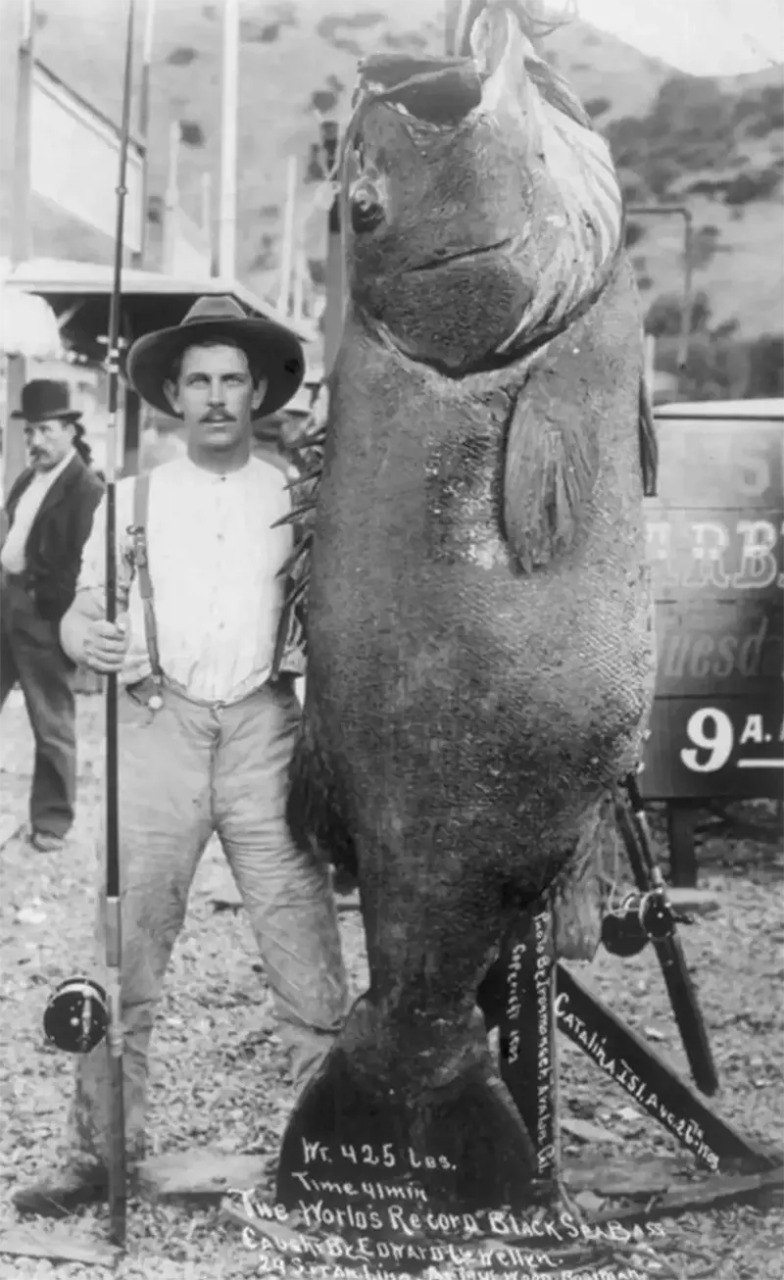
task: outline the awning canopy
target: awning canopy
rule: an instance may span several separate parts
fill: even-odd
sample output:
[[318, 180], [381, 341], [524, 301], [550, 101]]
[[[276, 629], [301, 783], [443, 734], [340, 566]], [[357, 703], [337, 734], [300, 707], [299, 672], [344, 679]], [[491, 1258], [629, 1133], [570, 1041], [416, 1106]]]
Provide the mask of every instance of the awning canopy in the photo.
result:
[[0, 353], [10, 356], [21, 355], [28, 359], [59, 359], [63, 354], [61, 337], [56, 314], [43, 296], [13, 287], [6, 287], [7, 275], [0, 270]]
[[[10, 295], [42, 298], [56, 315], [62, 339], [78, 353], [92, 361], [105, 359], [113, 276], [112, 266], [65, 260], [39, 258], [21, 263], [5, 276], [5, 291]], [[293, 325], [272, 305], [237, 281], [217, 277], [190, 279], [127, 268], [122, 271], [121, 334], [126, 343], [156, 329], [178, 324], [199, 296], [220, 294], [231, 296], [251, 314], [270, 317], [293, 328], [305, 345], [307, 363], [320, 363], [320, 351], [307, 349], [320, 346], [319, 336], [309, 323]]]

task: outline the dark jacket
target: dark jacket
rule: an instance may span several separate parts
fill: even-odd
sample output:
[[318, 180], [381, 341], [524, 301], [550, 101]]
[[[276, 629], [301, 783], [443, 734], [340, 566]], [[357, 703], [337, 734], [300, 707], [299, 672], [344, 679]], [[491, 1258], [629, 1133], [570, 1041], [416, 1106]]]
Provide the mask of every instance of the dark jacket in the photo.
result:
[[[77, 453], [47, 492], [33, 522], [25, 547], [27, 566], [25, 574], [27, 588], [30, 592], [42, 617], [58, 622], [72, 603], [81, 564], [82, 551], [92, 526], [93, 516], [102, 496], [104, 487], [100, 479], [88, 468]], [[10, 528], [20, 498], [32, 480], [35, 471], [29, 468], [21, 473], [11, 488], [6, 505], [6, 527]]]

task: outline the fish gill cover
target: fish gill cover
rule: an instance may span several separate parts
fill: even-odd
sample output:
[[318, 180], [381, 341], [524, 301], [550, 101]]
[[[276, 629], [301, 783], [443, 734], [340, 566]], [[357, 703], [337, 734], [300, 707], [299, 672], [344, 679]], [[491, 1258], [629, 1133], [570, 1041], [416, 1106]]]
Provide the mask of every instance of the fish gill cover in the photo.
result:
[[390, 1149], [397, 1169], [412, 1169], [430, 1204], [485, 1210], [535, 1199], [533, 1145], [489, 1051], [476, 993], [514, 919], [549, 895], [563, 919], [568, 897], [581, 899], [584, 955], [597, 943], [601, 860], [615, 846], [612, 800], [619, 779], [637, 764], [652, 698], [654, 653], [641, 502], [656, 465], [642, 382], [642, 333], [637, 293], [622, 247], [622, 203], [607, 150], [567, 87], [546, 66], [517, 7], [496, 2], [481, 8], [469, 26], [470, 55], [436, 59], [386, 55], [365, 62], [344, 147], [341, 196], [349, 302], [311, 494], [298, 513], [308, 524], [298, 592], [307, 596], [308, 677], [302, 736], [292, 767], [289, 819], [300, 840], [312, 840], [358, 876], [371, 987], [353, 1008], [335, 1047], [299, 1101], [283, 1139], [278, 1198], [292, 1209], [304, 1204], [302, 1150], [325, 1150], [330, 1179], [352, 1181], [345, 1151]]

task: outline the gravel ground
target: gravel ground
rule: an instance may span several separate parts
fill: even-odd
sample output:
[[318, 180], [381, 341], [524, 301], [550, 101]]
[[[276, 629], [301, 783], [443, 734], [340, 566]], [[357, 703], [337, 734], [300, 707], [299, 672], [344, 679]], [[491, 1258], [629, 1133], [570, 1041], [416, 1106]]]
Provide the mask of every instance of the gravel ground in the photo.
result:
[[[34, 854], [18, 831], [26, 816], [32, 741], [20, 698], [13, 693], [2, 714], [1, 794], [3, 1047], [0, 1070], [4, 1118], [0, 1138], [0, 1233], [19, 1226], [9, 1199], [14, 1186], [56, 1165], [70, 1081], [71, 1061], [43, 1044], [41, 1020], [47, 997], [59, 981], [90, 963], [91, 880], [100, 804], [102, 698], [82, 697], [79, 704], [80, 784], [78, 819], [64, 855]], [[215, 909], [216, 886], [228, 884], [219, 851], [211, 846], [198, 872], [185, 929], [175, 952], [155, 1030], [151, 1068], [150, 1153], [206, 1146], [269, 1157], [269, 1176], [260, 1193], [271, 1192], [277, 1144], [293, 1099], [281, 1049], [272, 1033], [271, 1006], [243, 912]], [[716, 1105], [725, 1117], [751, 1136], [782, 1141], [782, 949], [784, 922], [781, 891], [784, 856], [771, 842], [732, 838], [719, 828], [702, 842], [700, 887], [715, 892], [720, 910], [681, 932], [695, 978], [722, 1082]], [[49, 1276], [166, 1280], [228, 1280], [263, 1273], [233, 1227], [220, 1224], [217, 1212], [179, 1203], [130, 1201], [127, 1254], [115, 1269], [0, 1255], [0, 1280]], [[714, 1280], [779, 1280], [783, 1275], [781, 1210], [740, 1206], [666, 1221], [667, 1245], [645, 1274], [664, 1277], [702, 1276]], [[595, 1122], [617, 1138], [606, 1150], [639, 1160], [676, 1154], [679, 1149], [581, 1054], [561, 1038], [561, 1096], [563, 1115]], [[685, 1062], [656, 960], [650, 950], [623, 963], [601, 951], [590, 967], [580, 967], [607, 1001], [685, 1073]], [[356, 912], [341, 914], [344, 946], [355, 991], [362, 988], [365, 971], [361, 924]], [[105, 1243], [105, 1211], [87, 1209], [68, 1229], [81, 1242]], [[581, 1146], [568, 1138], [564, 1151], [567, 1168]], [[42, 1220], [28, 1224], [39, 1236], [52, 1229]]]

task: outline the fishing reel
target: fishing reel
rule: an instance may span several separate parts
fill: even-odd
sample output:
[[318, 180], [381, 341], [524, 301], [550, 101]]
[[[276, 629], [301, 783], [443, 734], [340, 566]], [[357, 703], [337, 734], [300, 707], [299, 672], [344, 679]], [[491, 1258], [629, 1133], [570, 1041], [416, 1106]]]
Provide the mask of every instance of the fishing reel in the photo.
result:
[[108, 1012], [106, 992], [99, 984], [81, 975], [62, 982], [49, 999], [44, 1013], [43, 1024], [46, 1041], [59, 1049], [72, 1053], [86, 1054], [98, 1045], [105, 1036], [108, 1024]]
[[639, 954], [650, 941], [661, 942], [673, 936], [676, 923], [692, 924], [692, 918], [674, 913], [662, 889], [654, 889], [642, 895], [635, 893], [629, 894], [617, 908], [604, 917], [601, 928], [601, 940], [608, 952], [626, 958]]

